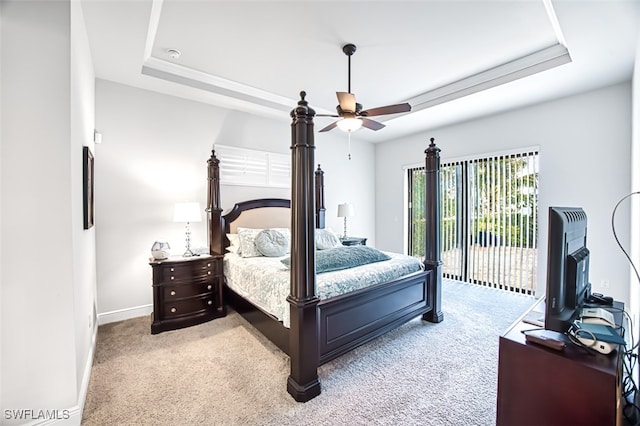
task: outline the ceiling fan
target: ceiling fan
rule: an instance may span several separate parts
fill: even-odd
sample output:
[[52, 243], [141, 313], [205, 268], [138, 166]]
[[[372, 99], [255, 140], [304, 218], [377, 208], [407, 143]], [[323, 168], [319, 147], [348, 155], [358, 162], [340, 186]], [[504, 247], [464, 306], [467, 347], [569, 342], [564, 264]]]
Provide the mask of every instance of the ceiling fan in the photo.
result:
[[356, 46], [350, 43], [343, 46], [342, 50], [348, 58], [348, 92], [336, 92], [339, 104], [336, 108], [337, 110], [337, 115], [323, 114], [316, 114], [318, 116], [342, 118], [334, 122], [323, 128], [318, 132], [325, 132], [337, 127], [347, 132], [351, 132], [363, 127], [376, 131], [385, 127], [385, 125], [367, 117], [369, 117], [406, 112], [412, 111], [409, 103], [405, 103], [373, 108], [363, 111], [361, 104], [356, 102], [355, 96], [351, 91], [351, 57], [356, 50]]

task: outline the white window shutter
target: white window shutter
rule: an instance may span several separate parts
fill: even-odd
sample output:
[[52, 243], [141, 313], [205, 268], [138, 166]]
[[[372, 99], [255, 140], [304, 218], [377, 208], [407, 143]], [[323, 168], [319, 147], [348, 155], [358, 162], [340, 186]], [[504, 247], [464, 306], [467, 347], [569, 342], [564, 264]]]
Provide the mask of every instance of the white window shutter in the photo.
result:
[[288, 155], [273, 153], [257, 150], [220, 145], [215, 144], [215, 148], [216, 154], [220, 161], [220, 184], [251, 186], [279, 187], [284, 188], [290, 187], [291, 177], [291, 172], [290, 159]]

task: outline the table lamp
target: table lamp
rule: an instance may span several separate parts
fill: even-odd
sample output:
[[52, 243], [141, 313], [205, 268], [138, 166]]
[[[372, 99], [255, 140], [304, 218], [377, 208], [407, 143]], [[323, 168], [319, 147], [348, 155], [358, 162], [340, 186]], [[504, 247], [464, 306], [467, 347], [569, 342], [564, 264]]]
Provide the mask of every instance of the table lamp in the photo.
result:
[[190, 245], [191, 241], [191, 235], [190, 222], [201, 222], [201, 212], [199, 203], [195, 202], [189, 202], [187, 203], [176, 203], [174, 207], [174, 212], [173, 221], [186, 223], [185, 228], [185, 232], [186, 250], [183, 256], [186, 257], [196, 256], [191, 249]]
[[354, 216], [354, 210], [353, 205], [352, 205], [348, 203], [343, 203], [338, 205], [338, 211], [337, 216], [339, 217], [343, 217], [344, 219], [344, 231], [343, 238], [347, 238], [347, 217], [351, 217]]

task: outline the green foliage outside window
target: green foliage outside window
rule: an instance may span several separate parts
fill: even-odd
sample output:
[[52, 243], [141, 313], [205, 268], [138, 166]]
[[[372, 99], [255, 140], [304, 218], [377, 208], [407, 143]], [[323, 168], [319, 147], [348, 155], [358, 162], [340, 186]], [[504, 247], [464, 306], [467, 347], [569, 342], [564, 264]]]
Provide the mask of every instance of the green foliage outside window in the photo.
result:
[[[473, 245], [489, 241], [504, 246], [536, 248], [537, 234], [537, 192], [538, 172], [530, 172], [530, 158], [514, 157], [475, 161], [469, 164], [469, 182], [465, 183], [469, 193], [469, 201], [474, 204], [469, 210], [472, 215], [468, 225], [469, 230], [475, 234], [469, 236]], [[459, 221], [463, 212], [458, 211], [460, 192], [455, 179], [456, 170], [460, 165], [441, 166], [441, 234], [442, 250], [446, 251], [458, 247], [461, 241]], [[415, 256], [424, 256], [425, 218], [424, 208], [425, 186], [425, 175], [423, 169], [412, 169], [411, 174], [411, 240], [410, 253]]]

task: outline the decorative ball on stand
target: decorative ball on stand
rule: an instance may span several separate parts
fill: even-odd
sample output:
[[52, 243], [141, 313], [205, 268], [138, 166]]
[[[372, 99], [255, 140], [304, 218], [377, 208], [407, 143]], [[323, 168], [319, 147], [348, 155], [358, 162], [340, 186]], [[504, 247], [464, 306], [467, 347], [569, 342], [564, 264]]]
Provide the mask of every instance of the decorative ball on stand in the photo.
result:
[[168, 242], [162, 241], [157, 241], [152, 245], [151, 252], [154, 259], [159, 260], [168, 259], [170, 251], [170, 246]]

